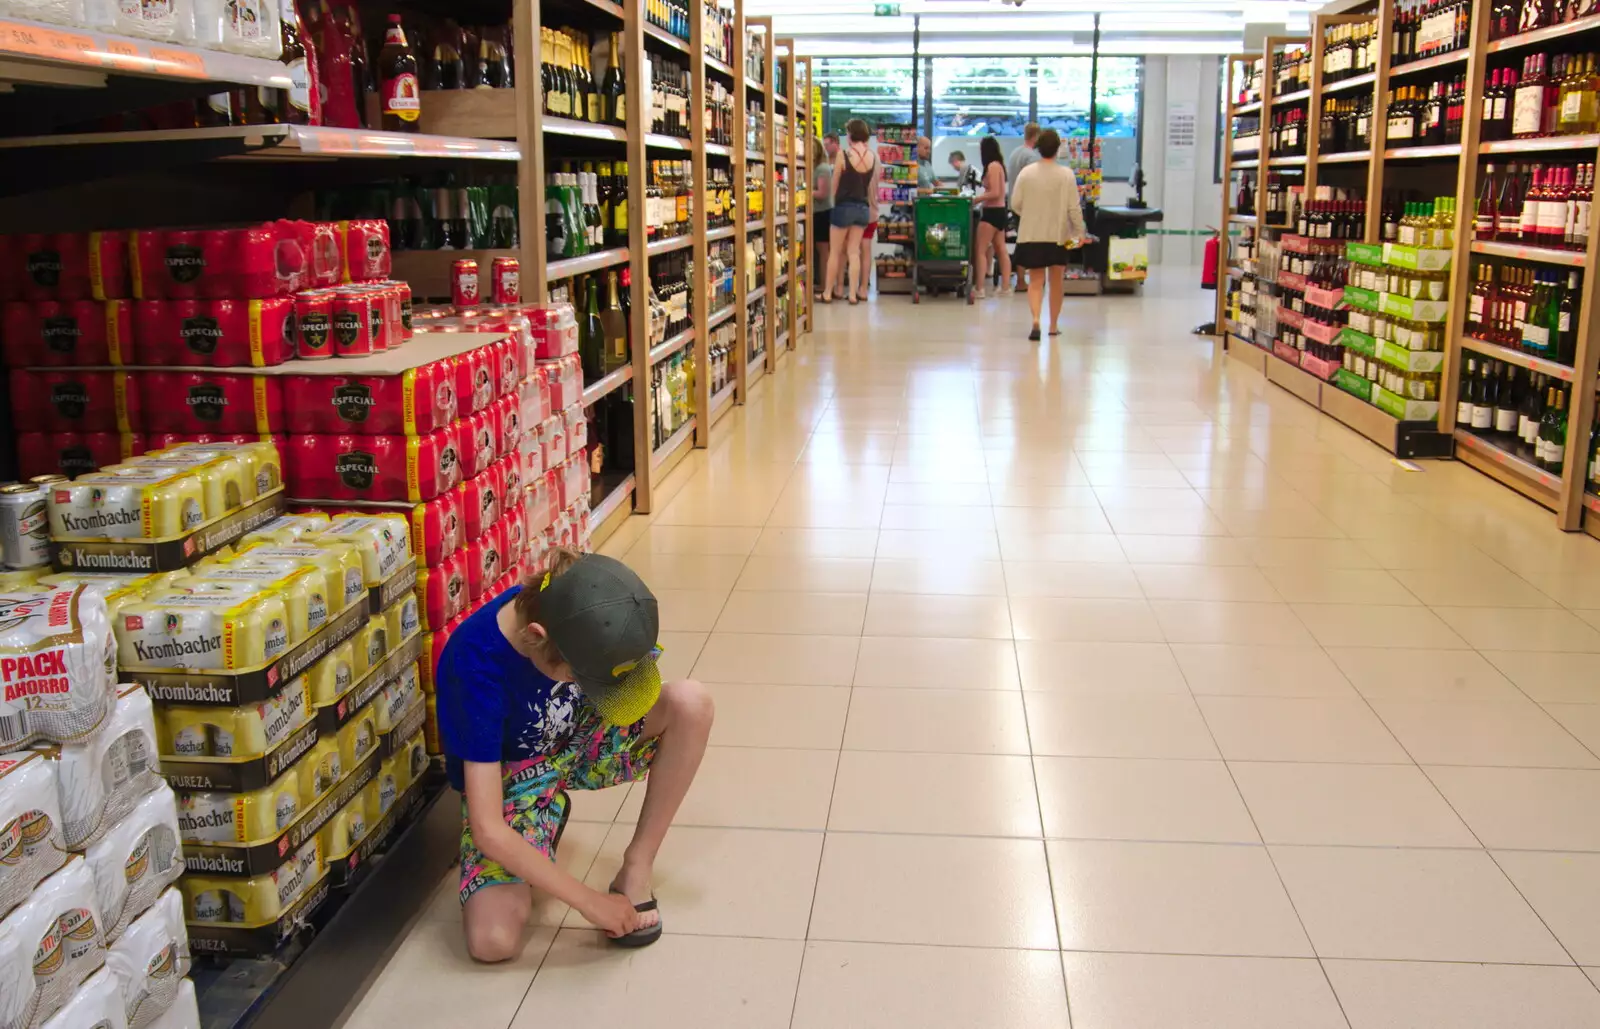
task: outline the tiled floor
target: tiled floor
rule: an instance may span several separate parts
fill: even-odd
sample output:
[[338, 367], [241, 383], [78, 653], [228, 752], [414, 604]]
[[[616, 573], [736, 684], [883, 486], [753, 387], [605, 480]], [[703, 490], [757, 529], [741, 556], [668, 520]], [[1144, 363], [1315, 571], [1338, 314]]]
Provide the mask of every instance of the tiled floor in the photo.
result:
[[[527, 954], [508, 967], [474, 968], [462, 953], [453, 873], [356, 1014], [354, 1025], [532, 1029], [608, 1017], [661, 1027], [1215, 1029], [1595, 1029], [1600, 1012], [1600, 543], [1556, 532], [1550, 516], [1459, 464], [1407, 468], [1186, 333], [1210, 305], [1188, 274], [1156, 280], [1143, 299], [1074, 300], [1058, 342], [1030, 345], [1022, 300], [824, 308], [814, 339], [666, 483], [654, 518], [635, 518], [609, 543], [660, 592], [669, 671], [709, 682], [720, 710], [711, 749], [656, 869], [667, 935], [644, 952], [617, 952], [558, 905], [538, 905]], [[580, 798], [559, 860], [598, 887], [609, 881], [643, 792], [639, 788]]]

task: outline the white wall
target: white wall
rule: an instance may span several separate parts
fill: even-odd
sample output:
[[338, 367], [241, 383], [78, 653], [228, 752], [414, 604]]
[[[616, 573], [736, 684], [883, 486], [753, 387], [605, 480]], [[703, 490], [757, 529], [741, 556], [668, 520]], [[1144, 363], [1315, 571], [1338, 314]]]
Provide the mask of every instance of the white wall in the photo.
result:
[[[1141, 163], [1147, 182], [1144, 195], [1147, 205], [1163, 209], [1164, 220], [1151, 228], [1191, 231], [1218, 225], [1221, 217], [1221, 186], [1214, 181], [1215, 138], [1218, 117], [1217, 98], [1219, 60], [1214, 56], [1149, 56], [1145, 61]], [[1198, 265], [1202, 259], [1205, 235], [1174, 236], [1157, 234], [1150, 241], [1151, 262], [1169, 265]], [[1179, 150], [1169, 147], [1169, 103], [1195, 105], [1195, 143], [1189, 161], [1184, 160]], [[1116, 203], [1116, 184], [1106, 184], [1106, 203]], [[1131, 197], [1131, 188], [1121, 187]]]

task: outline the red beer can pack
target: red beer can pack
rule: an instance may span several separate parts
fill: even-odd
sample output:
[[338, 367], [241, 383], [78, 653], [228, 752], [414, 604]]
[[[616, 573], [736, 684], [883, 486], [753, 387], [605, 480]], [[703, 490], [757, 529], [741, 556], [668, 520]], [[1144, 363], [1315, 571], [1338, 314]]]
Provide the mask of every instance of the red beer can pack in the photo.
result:
[[463, 545], [479, 539], [499, 519], [503, 512], [505, 493], [504, 475], [492, 467], [483, 473], [463, 481], [453, 492], [458, 499], [461, 520]]
[[365, 282], [389, 278], [391, 271], [391, 247], [388, 223], [382, 219], [340, 221], [335, 225], [342, 264], [342, 282]]
[[334, 356], [342, 358], [364, 357], [376, 352], [373, 321], [375, 312], [381, 321], [381, 314], [371, 297], [360, 291], [342, 286], [335, 294], [333, 301]]
[[292, 496], [344, 501], [420, 502], [430, 500], [452, 489], [463, 477], [455, 431], [446, 429], [422, 436], [386, 435], [292, 435], [284, 463]]
[[129, 280], [127, 234], [122, 232], [28, 234], [0, 237], [0, 300], [62, 301], [127, 299], [132, 295]]
[[469, 601], [478, 601], [504, 571], [505, 530], [501, 522], [496, 522], [490, 529], [463, 551], [467, 576]]
[[461, 547], [464, 538], [458, 487], [432, 500], [414, 505], [409, 514], [412, 550], [421, 565], [437, 566]]
[[139, 393], [128, 388], [127, 373], [110, 371], [38, 370], [13, 372], [9, 377], [14, 423], [31, 431], [56, 432], [135, 432], [144, 429]]
[[286, 377], [285, 397], [288, 431], [295, 433], [348, 433], [420, 436], [451, 426], [457, 418], [455, 368], [447, 361], [434, 361], [396, 375], [303, 375]]
[[493, 304], [501, 306], [516, 305], [520, 303], [520, 278], [519, 263], [516, 258], [507, 256], [496, 256], [491, 263], [491, 299]]
[[295, 308], [293, 299], [285, 296], [254, 300], [140, 300], [133, 305], [133, 331], [140, 362], [153, 365], [198, 365], [214, 367], [272, 367], [292, 358], [295, 347]]
[[478, 261], [469, 257], [453, 260], [451, 268], [452, 304], [457, 310], [476, 308], [480, 301], [480, 286]]
[[285, 431], [284, 378], [245, 374], [175, 371], [140, 371], [130, 373], [129, 389], [140, 392], [146, 430], [151, 433], [214, 434], [271, 434]]
[[486, 471], [499, 456], [498, 447], [499, 441], [492, 412], [486, 409], [473, 415], [458, 419], [456, 424], [459, 437], [464, 479]]
[[148, 445], [144, 434], [107, 432], [64, 432], [60, 433], [24, 432], [16, 436], [19, 474], [24, 478], [40, 475], [63, 474], [73, 478], [144, 453]]
[[336, 293], [330, 289], [318, 289], [299, 292], [294, 295], [294, 305], [296, 356], [302, 360], [319, 360], [332, 358], [334, 349], [333, 324], [333, 310]]
[[436, 567], [417, 568], [416, 590], [424, 627], [431, 632], [438, 632], [448, 623], [466, 610], [469, 600], [467, 573], [465, 559], [467, 553], [464, 549], [452, 555]]
[[0, 313], [0, 340], [4, 340], [3, 355], [9, 367], [120, 365], [137, 363], [134, 351], [132, 302], [125, 300], [100, 301], [92, 300], [60, 301], [7, 302]]

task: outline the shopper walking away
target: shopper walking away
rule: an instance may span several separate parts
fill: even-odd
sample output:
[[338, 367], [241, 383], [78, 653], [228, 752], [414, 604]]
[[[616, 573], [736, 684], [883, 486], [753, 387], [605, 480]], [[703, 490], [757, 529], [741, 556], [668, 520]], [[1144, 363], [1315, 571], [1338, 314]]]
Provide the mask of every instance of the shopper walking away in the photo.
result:
[[[825, 273], [828, 266], [830, 252], [831, 212], [834, 203], [832, 166], [822, 143], [814, 138], [811, 157], [813, 166], [812, 183], [812, 216], [811, 237], [815, 244], [815, 254], [813, 268]], [[814, 276], [815, 291], [820, 296], [825, 289], [822, 278]]]
[[872, 205], [877, 195], [881, 168], [868, 144], [868, 126], [859, 118], [847, 122], [848, 146], [835, 157], [833, 176], [834, 206], [831, 213], [831, 247], [822, 303], [831, 303], [834, 284], [838, 279], [841, 261], [848, 264], [848, 301], [852, 306], [859, 302], [860, 267], [863, 235], [867, 225], [874, 221]]
[[[1050, 336], [1059, 335], [1059, 320], [1063, 298], [1065, 266], [1068, 262], [1068, 250], [1081, 245], [1087, 234], [1083, 219], [1077, 182], [1072, 169], [1057, 162], [1061, 138], [1053, 129], [1041, 131], [1037, 144], [1041, 159], [1022, 170], [1012, 188], [1011, 203], [1019, 217], [1018, 238], [1015, 260], [1018, 265], [1029, 269], [1028, 295], [1033, 322], [1029, 340], [1040, 340], [1040, 317], [1046, 276], [1050, 295]], [[1035, 273], [1042, 268], [1047, 276]]]
[[925, 136], [920, 136], [917, 141], [918, 185], [919, 191], [930, 191], [934, 189], [936, 184], [932, 161], [932, 142], [930, 138]]
[[[701, 763], [713, 720], [713, 702], [703, 686], [688, 679], [663, 684], [657, 666], [659, 617], [656, 599], [638, 576], [616, 559], [556, 547], [541, 571], [487, 603], [455, 629], [440, 658], [436, 675], [439, 725], [451, 785], [464, 792], [460, 889], [467, 950], [477, 961], [499, 962], [517, 959], [523, 948], [535, 889], [566, 903], [621, 946], [640, 947], [659, 939], [663, 922], [652, 893], [653, 861]], [[605, 892], [590, 887], [555, 863], [555, 853], [571, 807], [567, 789], [596, 790], [648, 778], [643, 807], [618, 871]]]
[[996, 296], [1011, 296], [1011, 262], [1006, 246], [1005, 235], [1008, 217], [1006, 203], [1007, 179], [998, 139], [992, 135], [983, 138], [980, 144], [980, 156], [983, 166], [981, 182], [982, 191], [975, 201], [980, 213], [976, 239], [977, 298], [985, 297], [985, 284], [990, 281], [990, 249], [994, 251], [999, 266], [1000, 284]]
[[[1040, 155], [1037, 149], [1037, 142], [1041, 129], [1037, 123], [1029, 122], [1024, 127], [1022, 145], [1013, 149], [1006, 159], [1006, 177], [1008, 185], [1007, 204], [1010, 205], [1010, 192], [1023, 169], [1038, 160]], [[1026, 292], [1027, 270], [1017, 265], [1017, 288]], [[1015, 228], [1015, 214], [1013, 209], [1011, 228]]]

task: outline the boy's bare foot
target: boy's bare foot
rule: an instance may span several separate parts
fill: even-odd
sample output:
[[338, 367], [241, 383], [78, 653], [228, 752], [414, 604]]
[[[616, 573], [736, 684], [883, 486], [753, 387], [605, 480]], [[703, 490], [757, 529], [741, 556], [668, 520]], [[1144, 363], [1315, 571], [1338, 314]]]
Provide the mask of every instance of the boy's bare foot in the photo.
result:
[[[642, 865], [630, 865], [625, 863], [611, 882], [609, 889], [613, 892], [623, 894], [633, 903], [640, 904], [653, 899], [652, 886], [652, 868]], [[648, 910], [640, 913], [640, 921], [636, 932], [642, 932], [659, 926], [661, 920], [659, 910]]]

